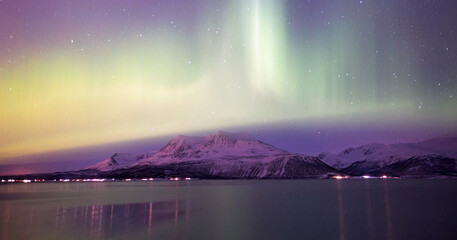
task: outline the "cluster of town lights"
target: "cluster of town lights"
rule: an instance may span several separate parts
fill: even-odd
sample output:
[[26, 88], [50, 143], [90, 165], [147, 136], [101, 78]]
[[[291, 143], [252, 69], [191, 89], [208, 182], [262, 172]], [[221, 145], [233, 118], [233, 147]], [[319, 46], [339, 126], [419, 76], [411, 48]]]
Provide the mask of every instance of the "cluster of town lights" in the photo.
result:
[[[21, 183], [42, 182], [95, 182], [114, 181], [127, 181], [125, 182], [134, 181], [138, 180], [136, 179], [124, 179], [120, 180], [114, 179], [99, 179], [95, 178], [93, 179], [55, 179], [51, 180], [39, 179], [3, 179], [2, 178], [1, 183]], [[187, 181], [192, 180], [190, 177], [183, 178], [175, 177], [173, 178], [169, 178], [168, 180], [173, 181], [178, 181], [185, 180]], [[141, 181], [152, 181], [155, 179], [153, 178], [142, 178]], [[167, 180], [167, 179], [159, 179], [162, 180]]]
[[[55, 179], [51, 180], [39, 179], [20, 179], [22, 180], [14, 179], [6, 179], [8, 180], [3, 179], [2, 178], [1, 183], [16, 183], [14, 182], [20, 183], [43, 182], [93, 182], [116, 181], [125, 181], [127, 182], [131, 181], [135, 181], [138, 179], [125, 179], [121, 180], [113, 179], [99, 179], [95, 178], [93, 179]], [[360, 177], [356, 177], [344, 176], [336, 175], [338, 176], [333, 176], [334, 179], [352, 179], [356, 178], [361, 179], [359, 178], [366, 179], [385, 179], [389, 178], [398, 179], [398, 177], [392, 177], [385, 175], [378, 177], [379, 176], [374, 176], [364, 175]], [[174, 178], [170, 178], [167, 180], [173, 181], [180, 181], [184, 180], [186, 181], [193, 180], [189, 177], [184, 178], [176, 177], [172, 177]], [[152, 181], [155, 179], [153, 178], [142, 178], [141, 181]], [[167, 179], [159, 179], [161, 180], [165, 180]]]
[[386, 175], [378, 176], [362, 175], [364, 176], [356, 177], [344, 176], [336, 175], [338, 176], [333, 176], [334, 179], [350, 179], [348, 178], [355, 179], [361, 179], [359, 178], [366, 179], [388, 179], [386, 178], [400, 179], [397, 177], [391, 177]]

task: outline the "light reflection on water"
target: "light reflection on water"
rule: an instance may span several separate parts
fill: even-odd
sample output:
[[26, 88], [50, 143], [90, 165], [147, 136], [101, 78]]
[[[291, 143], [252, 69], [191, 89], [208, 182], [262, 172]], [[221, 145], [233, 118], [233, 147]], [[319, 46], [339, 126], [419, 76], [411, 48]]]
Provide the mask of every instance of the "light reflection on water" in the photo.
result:
[[154, 183], [70, 183], [12, 184], [0, 185], [0, 238], [5, 240], [18, 239], [286, 239], [403, 239], [407, 238], [426, 239], [434, 237], [442, 239], [457, 239], [457, 223], [454, 219], [457, 214], [457, 181], [441, 180], [432, 181], [422, 180], [306, 180], [274, 181], [201, 181], [182, 183], [170, 182]]
[[[177, 201], [150, 202], [126, 204], [93, 205], [74, 207], [57, 207], [54, 214], [50, 214], [54, 216], [53, 223], [49, 219], [35, 218], [35, 207], [19, 209], [19, 215], [11, 216], [12, 209], [8, 203], [3, 206], [3, 229], [2, 239], [13, 239], [28, 238], [35, 232], [39, 233], [44, 224], [53, 226], [48, 230], [52, 230], [51, 237], [65, 236], [68, 234], [77, 234], [83, 237], [93, 239], [110, 238], [118, 236], [122, 236], [131, 232], [145, 230], [150, 234], [153, 227], [164, 222], [177, 222], [179, 218], [189, 216], [189, 209], [182, 209], [187, 205]], [[11, 237], [9, 231], [13, 229]], [[42, 212], [41, 214], [49, 214]], [[15, 230], [20, 229], [20, 232]]]
[[341, 181], [337, 180], [336, 182], [338, 191], [338, 211], [339, 229], [339, 239], [341, 240], [345, 240], [346, 238], [345, 224], [344, 215], [343, 199], [341, 185], [342, 184]]
[[375, 240], [376, 238], [375, 232], [374, 231], [373, 212], [371, 200], [371, 197], [369, 183], [368, 181], [365, 181], [365, 191], [366, 195], [365, 196], [367, 208], [366, 209], [368, 221], [368, 225], [369, 239], [371, 240]]
[[385, 206], [386, 217], [387, 233], [388, 239], [393, 239], [393, 229], [391, 217], [391, 210], [389, 194], [386, 181], [383, 181], [383, 185], [384, 195], [383, 193]]
[[[371, 240], [380, 239], [394, 239], [392, 221], [389, 192], [386, 180], [380, 180], [382, 187], [382, 202], [379, 202], [379, 197], [373, 196], [371, 192], [373, 187], [369, 185], [373, 184], [373, 180], [363, 180], [362, 182], [364, 186], [364, 203], [366, 205], [365, 209], [361, 208], [360, 211], [366, 216], [363, 216], [365, 228], [361, 228], [361, 232], [366, 231], [366, 235], [363, 237]], [[350, 212], [345, 213], [345, 205], [349, 205], [344, 200], [343, 184], [348, 184], [347, 180], [337, 180], [338, 206], [339, 239], [343, 240], [347, 239], [347, 230], [345, 221], [348, 217], [346, 216], [354, 214]], [[378, 205], [377, 210], [382, 210], [384, 212], [383, 216], [379, 213], [377, 217], [378, 222], [375, 225], [374, 216], [375, 213], [372, 205]], [[362, 204], [363, 200], [359, 199], [356, 204]], [[379, 221], [384, 221], [385, 224], [385, 228], [381, 227], [384, 226]], [[350, 197], [355, 197], [352, 193]], [[375, 232], [377, 228], [378, 232]], [[361, 236], [364, 235], [359, 233]]]

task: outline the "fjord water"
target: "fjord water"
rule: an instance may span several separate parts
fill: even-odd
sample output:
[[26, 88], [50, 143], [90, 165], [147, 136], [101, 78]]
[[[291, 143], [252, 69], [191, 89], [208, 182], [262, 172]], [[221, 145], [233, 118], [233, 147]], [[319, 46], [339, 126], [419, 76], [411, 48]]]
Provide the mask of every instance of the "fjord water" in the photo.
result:
[[408, 180], [368, 179], [364, 180], [243, 180], [189, 181], [117, 182], [0, 184], [0, 238], [5, 240], [12, 239], [457, 239], [457, 180]]

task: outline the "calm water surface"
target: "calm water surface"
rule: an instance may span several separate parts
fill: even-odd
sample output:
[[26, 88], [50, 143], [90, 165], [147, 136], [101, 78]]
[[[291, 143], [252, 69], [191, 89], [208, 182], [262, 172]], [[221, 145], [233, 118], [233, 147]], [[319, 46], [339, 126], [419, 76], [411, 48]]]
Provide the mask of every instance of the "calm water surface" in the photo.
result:
[[457, 239], [457, 180], [373, 180], [220, 180], [216, 181], [152, 182], [60, 183], [0, 184], [0, 239], [205, 239], [427, 239]]

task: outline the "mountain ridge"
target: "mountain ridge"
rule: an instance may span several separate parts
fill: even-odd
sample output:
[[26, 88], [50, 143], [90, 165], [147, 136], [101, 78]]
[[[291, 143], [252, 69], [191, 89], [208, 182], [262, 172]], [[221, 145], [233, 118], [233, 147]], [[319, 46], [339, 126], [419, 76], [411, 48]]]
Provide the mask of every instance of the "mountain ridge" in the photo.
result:
[[[414, 162], [410, 159], [417, 159], [418, 169], [421, 162], [426, 162], [425, 159], [436, 165], [434, 159], [448, 159], [445, 161], [453, 161], [457, 162], [457, 138], [453, 135], [445, 135], [443, 136], [415, 143], [379, 144], [367, 144], [356, 147], [350, 147], [336, 154], [324, 153], [319, 154], [318, 158], [329, 165], [349, 175], [362, 175], [373, 174], [377, 175], [381, 174], [402, 175], [400, 169], [396, 172], [392, 170], [403, 163], [413, 169]], [[457, 173], [452, 166], [448, 164], [449, 168], [447, 174], [451, 176], [457, 176]], [[443, 171], [437, 169], [436, 174], [443, 174]], [[428, 175], [430, 170], [426, 170]], [[385, 169], [391, 169], [386, 172]], [[409, 161], [407, 165], [405, 161]], [[418, 172], [416, 175], [420, 175]]]
[[88, 167], [84, 170], [96, 170], [102, 172], [110, 172], [112, 176], [121, 177], [131, 176], [136, 177], [164, 177], [176, 175], [203, 178], [323, 178], [341, 173], [322, 162], [316, 157], [290, 153], [254, 138], [246, 133], [232, 133], [220, 131], [213, 135], [201, 136], [187, 136], [179, 135], [173, 138], [156, 153], [144, 157], [128, 155], [121, 155], [126, 157], [120, 159], [123, 164], [113, 164], [113, 159], [117, 161], [116, 156]]
[[216, 179], [221, 178], [243, 179], [260, 178], [328, 178], [334, 176], [360, 176], [364, 175], [379, 176], [420, 177], [434, 178], [447, 177], [457, 177], [457, 138], [453, 134], [414, 143], [381, 144], [375, 143], [367, 144], [356, 147], [350, 147], [336, 154], [325, 152], [314, 157], [301, 154], [291, 153], [256, 139], [245, 133], [232, 133], [220, 131], [213, 135], [199, 136], [187, 136], [179, 135], [174, 137], [158, 151], [151, 151], [139, 154], [125, 153], [116, 153], [104, 160], [81, 170], [43, 174], [31, 174], [22, 176], [35, 176], [48, 179], [70, 178], [162, 178], [183, 177]]

